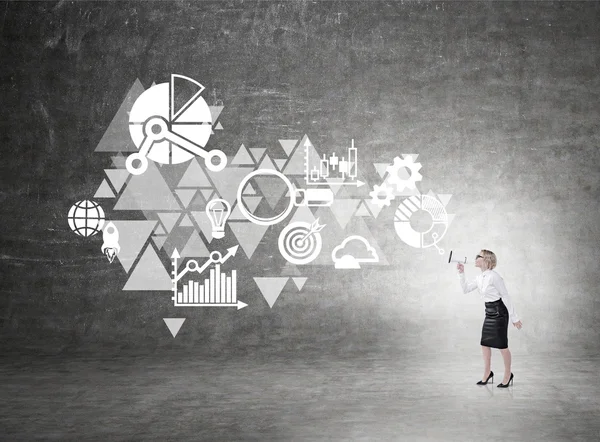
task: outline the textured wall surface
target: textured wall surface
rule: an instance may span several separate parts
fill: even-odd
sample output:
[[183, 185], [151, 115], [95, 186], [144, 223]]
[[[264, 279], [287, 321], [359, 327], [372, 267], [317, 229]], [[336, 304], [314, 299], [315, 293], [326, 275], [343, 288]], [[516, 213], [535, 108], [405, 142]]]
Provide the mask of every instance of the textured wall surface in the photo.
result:
[[[241, 288], [247, 309], [174, 309], [169, 294], [122, 292], [127, 277], [106, 266], [97, 241], [85, 241], [69, 231], [66, 216], [71, 203], [92, 196], [111, 160], [93, 152], [136, 77], [147, 87], [177, 72], [200, 80], [208, 90], [207, 101], [224, 103], [219, 147], [232, 156], [242, 142], [249, 147], [275, 146], [281, 138], [299, 138], [304, 134], [325, 151], [335, 150], [354, 137], [363, 163], [388, 162], [401, 153], [417, 153], [423, 166], [420, 190], [453, 194], [447, 210], [457, 215], [440, 245], [446, 250], [461, 249], [474, 256], [482, 247], [496, 251], [501, 271], [523, 323], [523, 329], [508, 328], [512, 353], [598, 353], [600, 342], [600, 268], [600, 154], [598, 149], [600, 106], [600, 6], [593, 2], [250, 2], [66, 2], [4, 3], [1, 7], [1, 148], [0, 177], [1, 248], [0, 327], [4, 347], [52, 352], [62, 349], [155, 349], [166, 345], [214, 353], [313, 350], [327, 353], [374, 350], [478, 353], [483, 306], [476, 292], [463, 296], [453, 267], [433, 249], [411, 249], [395, 235], [391, 215], [371, 227], [391, 266], [333, 273], [331, 266], [302, 269], [309, 281], [301, 294], [283, 294], [271, 309], [249, 281]], [[275, 233], [264, 237], [262, 251], [249, 262], [238, 262], [242, 274], [265, 274], [278, 255]], [[167, 332], [162, 317], [189, 318], [176, 340]], [[365, 166], [366, 175], [378, 184], [375, 168]], [[467, 266], [468, 277], [480, 270]]]

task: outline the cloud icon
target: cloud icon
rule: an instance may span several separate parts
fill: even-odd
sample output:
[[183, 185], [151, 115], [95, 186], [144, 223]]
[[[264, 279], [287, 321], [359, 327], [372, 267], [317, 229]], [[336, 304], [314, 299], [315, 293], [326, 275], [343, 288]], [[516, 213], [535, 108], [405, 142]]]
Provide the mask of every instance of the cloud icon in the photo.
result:
[[[366, 239], [358, 235], [352, 235], [345, 239], [340, 245], [335, 247], [332, 252], [332, 258], [335, 264], [335, 269], [360, 269], [360, 263], [380, 262], [376, 251], [369, 243]], [[357, 250], [361, 255], [355, 256], [349, 252], [352, 247], [354, 254]]]

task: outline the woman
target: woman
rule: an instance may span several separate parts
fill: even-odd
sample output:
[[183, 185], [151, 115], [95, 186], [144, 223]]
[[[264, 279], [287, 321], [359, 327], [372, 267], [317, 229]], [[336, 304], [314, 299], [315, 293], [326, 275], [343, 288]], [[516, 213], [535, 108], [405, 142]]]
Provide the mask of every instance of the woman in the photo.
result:
[[496, 255], [491, 251], [483, 249], [476, 257], [475, 266], [481, 269], [481, 274], [468, 284], [465, 279], [464, 266], [461, 262], [457, 264], [461, 286], [465, 294], [478, 289], [485, 303], [486, 314], [482, 329], [481, 344], [484, 362], [484, 374], [482, 380], [476, 383], [480, 385], [485, 385], [494, 375], [491, 369], [491, 348], [499, 348], [502, 354], [505, 368], [503, 382], [496, 387], [505, 388], [513, 381], [514, 376], [511, 370], [511, 355], [508, 345], [507, 331], [509, 319], [517, 329], [521, 329], [522, 324], [517, 315], [507, 292], [503, 279], [494, 269], [497, 263]]

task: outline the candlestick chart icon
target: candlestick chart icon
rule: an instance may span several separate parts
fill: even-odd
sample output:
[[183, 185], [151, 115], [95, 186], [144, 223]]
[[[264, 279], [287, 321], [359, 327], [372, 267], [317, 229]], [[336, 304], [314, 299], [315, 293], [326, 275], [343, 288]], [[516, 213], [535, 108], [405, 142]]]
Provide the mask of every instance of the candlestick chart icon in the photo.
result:
[[[221, 271], [221, 264], [225, 263], [229, 258], [235, 255], [239, 246], [235, 246], [228, 249], [224, 256], [218, 251], [213, 251], [205, 262], [200, 266], [197, 260], [192, 259], [188, 260], [184, 269], [178, 273], [178, 260], [181, 258], [176, 248], [171, 255], [173, 267], [172, 286], [174, 306], [179, 307], [237, 307], [238, 310], [248, 305], [237, 299], [237, 272], [234, 268], [229, 275]], [[208, 276], [201, 282], [190, 279], [185, 283], [180, 283], [181, 279], [190, 272], [200, 275], [211, 266]]]

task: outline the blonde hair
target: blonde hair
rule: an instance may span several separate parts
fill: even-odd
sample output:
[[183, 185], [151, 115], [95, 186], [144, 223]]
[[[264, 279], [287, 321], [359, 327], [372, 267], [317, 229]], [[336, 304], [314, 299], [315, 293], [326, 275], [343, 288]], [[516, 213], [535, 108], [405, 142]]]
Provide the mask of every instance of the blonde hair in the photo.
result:
[[482, 249], [480, 253], [480, 254], [483, 258], [486, 265], [487, 269], [493, 269], [495, 268], [497, 264], [497, 260], [496, 256], [492, 251], [484, 249]]

